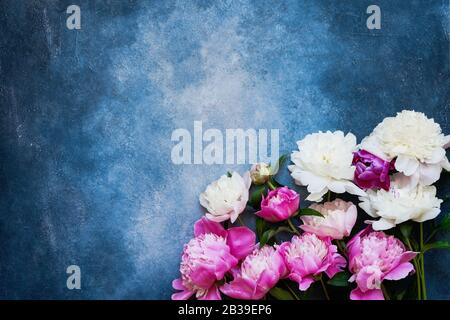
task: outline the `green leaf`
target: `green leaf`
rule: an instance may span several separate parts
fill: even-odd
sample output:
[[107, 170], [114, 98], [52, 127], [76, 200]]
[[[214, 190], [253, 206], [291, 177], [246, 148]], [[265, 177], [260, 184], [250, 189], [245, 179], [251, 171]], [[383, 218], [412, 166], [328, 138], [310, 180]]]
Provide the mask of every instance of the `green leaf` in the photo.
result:
[[260, 240], [260, 247], [262, 247], [269, 242], [269, 240], [279, 233], [282, 232], [291, 232], [290, 228], [283, 226], [280, 227], [276, 229], [270, 229], [264, 232], [261, 237]]
[[250, 197], [249, 204], [255, 209], [259, 210], [262, 199], [262, 197], [265, 192], [266, 188], [264, 185], [260, 185], [255, 187], [253, 192], [252, 192]]
[[348, 281], [351, 276], [348, 272], [344, 271], [336, 274], [332, 279], [328, 280], [328, 284], [333, 286], [344, 287], [349, 285], [349, 283]]
[[276, 234], [276, 230], [273, 229], [269, 229], [263, 233], [261, 238], [260, 239], [260, 247], [262, 247]]
[[427, 244], [424, 247], [423, 252], [425, 252], [432, 249], [450, 249], [450, 242], [444, 241], [438, 241], [433, 243]]
[[413, 225], [409, 223], [404, 223], [400, 225], [400, 230], [403, 236], [407, 239], [409, 239], [413, 228]]
[[229, 171], [227, 171], [227, 177], [230, 177], [228, 178], [232, 177], [232, 173]]
[[443, 230], [450, 230], [450, 213], [447, 213], [446, 216], [445, 216], [437, 227], [438, 229]]
[[266, 228], [266, 224], [267, 225], [265, 220], [259, 217], [256, 217], [256, 232], [259, 240], [262, 236]]
[[280, 183], [275, 179], [272, 177], [274, 176], [270, 177], [269, 181], [277, 188], [284, 187], [284, 185]]
[[287, 154], [283, 154], [285, 155], [280, 156], [278, 160], [277, 161], [273, 167], [272, 165], [272, 174], [274, 175], [278, 173], [280, 169], [284, 164], [288, 158], [289, 155]]
[[303, 208], [305, 209], [300, 209], [298, 215], [301, 216], [316, 216], [323, 217], [323, 216], [319, 211], [309, 208]]
[[284, 289], [277, 287], [273, 287], [269, 292], [271, 296], [278, 300], [295, 300], [291, 293], [288, 291]]

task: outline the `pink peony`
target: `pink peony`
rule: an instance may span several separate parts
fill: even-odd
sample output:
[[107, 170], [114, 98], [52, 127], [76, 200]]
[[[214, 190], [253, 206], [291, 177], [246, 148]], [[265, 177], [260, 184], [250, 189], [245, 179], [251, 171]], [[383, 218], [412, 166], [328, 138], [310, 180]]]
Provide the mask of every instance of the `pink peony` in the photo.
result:
[[252, 254], [246, 257], [239, 269], [234, 271], [234, 281], [225, 284], [219, 289], [227, 296], [238, 299], [255, 300], [262, 299], [267, 293], [271, 289], [276, 285], [280, 278], [284, 277], [286, 273], [286, 268], [282, 259], [278, 251], [274, 248], [270, 246], [265, 246], [259, 249], [255, 249]]
[[322, 204], [314, 204], [309, 207], [321, 213], [324, 217], [310, 216], [302, 216], [301, 219], [304, 223], [299, 227], [306, 232], [313, 233], [320, 237], [330, 237], [333, 239], [342, 239], [345, 237], [349, 236], [356, 221], [357, 217], [357, 209], [355, 205], [350, 202], [346, 202], [340, 199], [336, 199], [336, 200]]
[[221, 298], [216, 282], [222, 280], [227, 272], [238, 264], [239, 260], [241, 260], [254, 250], [256, 237], [252, 230], [245, 227], [236, 227], [225, 230], [219, 223], [211, 221], [204, 217], [195, 223], [194, 229], [195, 237], [188, 242], [184, 247], [180, 268], [181, 278], [174, 280], [172, 284], [174, 289], [182, 291], [172, 295], [172, 300], [185, 300], [191, 297], [195, 293], [198, 300], [220, 300]]
[[417, 253], [410, 251], [406, 251], [402, 242], [393, 236], [389, 236], [382, 232], [377, 231], [373, 231], [372, 227], [369, 226], [354, 237], [347, 245], [349, 258], [349, 269], [354, 275], [348, 280], [351, 282], [356, 281], [357, 288], [352, 291], [350, 297], [353, 300], [383, 300], [384, 298], [381, 288], [381, 284], [383, 280], [398, 280], [404, 278], [414, 271], [414, 267], [409, 261], [413, 259]]
[[271, 222], [276, 222], [288, 219], [298, 210], [300, 201], [299, 195], [294, 191], [286, 187], [282, 187], [271, 191], [268, 193], [267, 197], [263, 198], [261, 202], [261, 210], [255, 213], [256, 215], [262, 218]]
[[306, 291], [315, 280], [315, 276], [317, 276], [324, 272], [331, 278], [346, 265], [346, 261], [341, 255], [337, 253], [336, 245], [332, 245], [330, 238], [321, 239], [314, 234], [310, 233], [305, 233], [300, 236], [294, 236], [291, 241], [282, 243], [279, 248], [281, 254], [289, 271], [288, 278], [298, 283], [301, 291]]

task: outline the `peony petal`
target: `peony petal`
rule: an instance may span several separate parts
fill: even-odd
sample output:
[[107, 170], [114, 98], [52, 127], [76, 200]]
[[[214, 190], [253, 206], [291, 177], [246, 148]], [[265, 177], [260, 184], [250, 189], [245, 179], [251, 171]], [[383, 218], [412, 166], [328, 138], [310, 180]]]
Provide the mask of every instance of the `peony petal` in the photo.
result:
[[399, 280], [404, 278], [414, 271], [414, 268], [412, 264], [408, 262], [406, 262], [399, 265], [384, 276], [385, 281], [386, 280]]
[[234, 279], [231, 283], [225, 283], [221, 288], [220, 286], [220, 291], [231, 298], [249, 300], [254, 299], [254, 293], [256, 289], [256, 283], [239, 277]]
[[207, 291], [203, 296], [199, 297], [198, 296], [198, 300], [222, 300], [221, 297], [219, 290], [217, 286], [218, 285], [213, 285], [212, 287], [207, 290]]
[[445, 157], [441, 162], [440, 164], [442, 167], [443, 168], [447, 171], [450, 171], [450, 163], [447, 157]]
[[230, 217], [230, 215], [226, 215], [216, 216], [206, 212], [205, 217], [208, 219], [215, 222], [222, 222], [228, 220]]
[[429, 220], [433, 219], [439, 215], [441, 211], [440, 208], [432, 208], [418, 217], [413, 219], [413, 221], [420, 222], [428, 221]]
[[186, 290], [184, 291], [172, 294], [171, 299], [174, 300], [187, 300], [195, 293], [191, 291]]
[[450, 135], [448, 135], [444, 137], [444, 143], [443, 148], [446, 149], [450, 147]]
[[173, 280], [172, 283], [172, 287], [176, 290], [184, 290], [187, 288], [183, 285], [181, 277], [177, 279]]
[[308, 192], [312, 193], [316, 193], [319, 192], [325, 188], [329, 182], [330, 181], [326, 178], [319, 176], [307, 171], [300, 171], [298, 175], [302, 183], [303, 184], [308, 186], [307, 188]]
[[227, 244], [230, 248], [230, 253], [238, 259], [242, 259], [246, 257], [250, 253], [252, 252], [255, 246], [256, 236], [253, 231], [246, 227], [235, 227], [228, 229]]
[[357, 289], [352, 290], [350, 295], [350, 299], [353, 300], [384, 300], [384, 297], [381, 289], [377, 289], [369, 290], [365, 292], [362, 292], [359, 288], [355, 288]]
[[212, 233], [225, 238], [227, 234], [227, 232], [220, 223], [211, 220], [205, 217], [203, 217], [197, 221], [194, 225], [194, 234], [196, 237], [201, 235], [203, 234]]
[[327, 193], [328, 192], [328, 188], [324, 188], [323, 190], [317, 193], [311, 193], [306, 199], [306, 200], [315, 202], [319, 202], [323, 200], [322, 199], [323, 195]]
[[425, 160], [427, 160], [426, 163], [437, 164], [442, 161], [442, 160], [445, 156], [446, 153], [444, 148], [436, 148], [432, 153], [431, 158]]
[[403, 172], [406, 176], [410, 176], [416, 172], [419, 166], [419, 162], [417, 159], [404, 155], [399, 155], [396, 160], [395, 165], [395, 169], [399, 171], [399, 172]]
[[302, 279], [299, 283], [299, 290], [302, 291], [306, 291], [314, 281], [314, 278], [311, 276], [307, 276], [303, 278]]
[[345, 188], [348, 193], [355, 195], [361, 196], [365, 196], [368, 194], [358, 187], [353, 183], [349, 181], [348, 180], [345, 184]]
[[387, 230], [392, 228], [395, 227], [395, 223], [394, 223], [389, 220], [382, 218], [381, 218], [377, 221], [365, 221], [365, 223], [371, 224], [374, 230], [377, 231]]
[[423, 185], [431, 185], [436, 182], [439, 178], [442, 170], [442, 168], [440, 164], [420, 164], [419, 177], [420, 175], [419, 182]]

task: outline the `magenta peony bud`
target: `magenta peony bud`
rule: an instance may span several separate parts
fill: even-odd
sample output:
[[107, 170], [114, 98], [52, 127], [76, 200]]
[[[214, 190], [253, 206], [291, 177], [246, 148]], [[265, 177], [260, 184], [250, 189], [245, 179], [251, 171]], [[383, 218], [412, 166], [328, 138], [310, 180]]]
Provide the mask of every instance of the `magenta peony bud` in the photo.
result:
[[367, 189], [380, 189], [389, 190], [390, 184], [389, 171], [395, 168], [394, 167], [393, 162], [386, 161], [369, 152], [365, 150], [360, 150], [354, 153], [353, 164], [355, 166], [354, 181], [360, 188]]
[[276, 222], [288, 219], [298, 210], [300, 201], [299, 195], [294, 191], [286, 187], [282, 187], [271, 191], [268, 193], [267, 197], [263, 198], [261, 202], [261, 210], [255, 213], [256, 215], [268, 221], [272, 222]]

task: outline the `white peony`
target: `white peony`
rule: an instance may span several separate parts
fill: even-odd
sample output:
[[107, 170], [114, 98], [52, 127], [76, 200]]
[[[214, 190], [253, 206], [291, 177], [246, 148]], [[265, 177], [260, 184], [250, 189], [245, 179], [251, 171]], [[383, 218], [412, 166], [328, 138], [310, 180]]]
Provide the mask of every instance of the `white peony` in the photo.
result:
[[444, 136], [439, 125], [432, 119], [428, 119], [423, 113], [412, 111], [404, 110], [395, 117], [387, 117], [376, 127], [369, 137], [365, 138], [361, 144], [361, 148], [373, 153], [384, 159], [389, 161], [396, 158], [395, 165], [396, 170], [403, 173], [410, 178], [410, 183], [417, 184], [431, 185], [439, 179], [442, 168], [450, 171], [450, 164], [446, 156], [445, 149], [448, 145], [450, 141], [450, 136]]
[[233, 172], [230, 178], [226, 175], [224, 175], [209, 185], [203, 193], [201, 193], [199, 198], [201, 205], [207, 209], [206, 217], [210, 220], [220, 222], [230, 219], [233, 224], [241, 212], [243, 212], [249, 198], [249, 190], [251, 183], [250, 175], [247, 171], [242, 178], [237, 172]]
[[307, 135], [303, 140], [297, 142], [299, 151], [294, 151], [291, 156], [291, 161], [295, 164], [288, 167], [296, 184], [306, 186], [308, 190], [311, 194], [305, 199], [318, 202], [322, 200], [323, 195], [329, 191], [340, 193], [347, 192], [361, 196], [366, 194], [352, 182], [355, 169], [352, 165], [353, 153], [356, 149], [356, 137], [350, 133], [346, 135], [341, 131], [332, 132], [326, 131]]
[[390, 190], [388, 191], [382, 189], [378, 190], [367, 190], [367, 196], [358, 198], [362, 201], [359, 205], [368, 215], [374, 218], [381, 218], [376, 221], [368, 221], [372, 226], [374, 230], [386, 230], [406, 221], [410, 220], [421, 222], [433, 219], [440, 213], [440, 205], [442, 201], [436, 197], [436, 188], [433, 186], [425, 186], [420, 184], [412, 185], [409, 182], [409, 178], [400, 173], [396, 173], [391, 181]]

